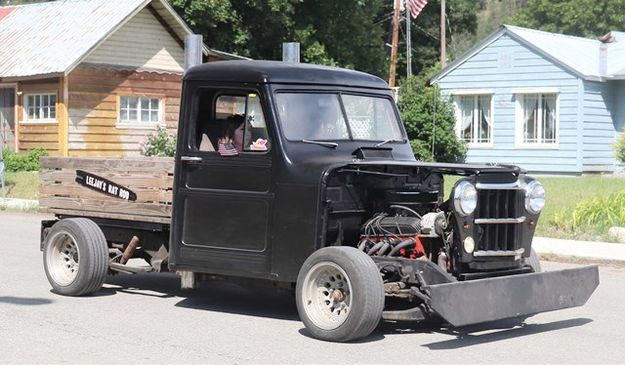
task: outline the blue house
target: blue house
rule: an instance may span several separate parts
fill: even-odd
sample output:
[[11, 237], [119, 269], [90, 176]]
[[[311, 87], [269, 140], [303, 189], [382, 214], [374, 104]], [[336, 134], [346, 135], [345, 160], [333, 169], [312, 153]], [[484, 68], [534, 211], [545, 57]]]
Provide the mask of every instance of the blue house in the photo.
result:
[[457, 115], [456, 132], [468, 145], [467, 162], [515, 164], [535, 173], [579, 175], [584, 173], [613, 172], [617, 165], [612, 145], [625, 126], [625, 32], [612, 32], [597, 40], [570, 36], [504, 25], [434, 76], [430, 82], [439, 86], [442, 94], [453, 101]]

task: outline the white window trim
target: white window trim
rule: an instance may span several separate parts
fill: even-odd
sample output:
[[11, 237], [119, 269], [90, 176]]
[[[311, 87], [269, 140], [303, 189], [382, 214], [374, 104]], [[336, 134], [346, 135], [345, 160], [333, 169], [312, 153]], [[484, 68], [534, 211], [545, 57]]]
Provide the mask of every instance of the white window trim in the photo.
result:
[[531, 88], [514, 88], [511, 90], [512, 94], [559, 94], [560, 92], [558, 88], [554, 87], [535, 87]]
[[[158, 126], [166, 128], [164, 109], [165, 99], [160, 96], [138, 95], [126, 94], [122, 94], [117, 96], [117, 119], [116, 128], [123, 129], [133, 129], [152, 130], [156, 130]], [[159, 99], [158, 122], [145, 122], [123, 121], [121, 119], [121, 101], [122, 97], [132, 97], [154, 99]], [[138, 116], [140, 112], [140, 108], [138, 109]]]
[[56, 100], [55, 107], [55, 112], [58, 117], [58, 103], [59, 105], [58, 94], [55, 92], [34, 92], [22, 94], [22, 120], [18, 122], [21, 124], [58, 124], [58, 120], [56, 118], [38, 119], [28, 119], [28, 96], [41, 95], [54, 95]]
[[[515, 148], [520, 149], [531, 149], [554, 150], [559, 149], [560, 115], [560, 94], [557, 88], [533, 88], [529, 89], [513, 89], [513, 94], [515, 97]], [[556, 98], [555, 125], [555, 143], [527, 143], [523, 141], [524, 109], [523, 111], [522, 99], [526, 95], [530, 95], [532, 94], [555, 94]], [[542, 128], [542, 123], [539, 123], [540, 128]]]
[[[473, 89], [472, 90], [480, 93], [451, 93], [454, 97], [454, 107], [456, 116], [455, 131], [458, 138], [462, 139], [461, 121], [462, 115], [460, 108], [460, 100], [459, 96], [471, 96], [478, 97], [482, 95], [490, 96], [490, 111], [491, 121], [490, 142], [466, 142], [468, 147], [474, 149], [489, 149], [494, 147], [495, 129], [494, 93], [490, 92], [485, 89]], [[477, 114], [477, 107], [475, 103], [474, 106], [473, 119]], [[474, 131], [474, 140], [476, 140], [477, 128]], [[471, 123], [475, 123], [474, 119]]]
[[453, 90], [449, 92], [450, 95], [455, 96], [462, 96], [481, 95], [492, 95], [494, 94], [494, 90], [490, 89], [459, 89], [457, 90]]

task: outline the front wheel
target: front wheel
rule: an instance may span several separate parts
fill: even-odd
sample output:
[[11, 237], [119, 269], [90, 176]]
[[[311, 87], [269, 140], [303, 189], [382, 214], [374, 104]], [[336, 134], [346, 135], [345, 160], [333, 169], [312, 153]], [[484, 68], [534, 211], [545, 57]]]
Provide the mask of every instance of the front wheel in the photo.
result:
[[78, 296], [90, 294], [100, 289], [108, 271], [108, 248], [106, 238], [97, 224], [89, 219], [79, 218], [63, 219], [54, 224], [46, 238], [44, 245], [43, 257], [45, 272], [49, 282], [56, 293], [71, 296]]
[[296, 288], [296, 301], [299, 315], [304, 324], [314, 337], [322, 340], [342, 342], [351, 341], [368, 336], [376, 327], [381, 319], [384, 305], [384, 288], [382, 278], [376, 265], [370, 257], [361, 251], [351, 247], [327, 247], [314, 252], [305, 262], [299, 272]]

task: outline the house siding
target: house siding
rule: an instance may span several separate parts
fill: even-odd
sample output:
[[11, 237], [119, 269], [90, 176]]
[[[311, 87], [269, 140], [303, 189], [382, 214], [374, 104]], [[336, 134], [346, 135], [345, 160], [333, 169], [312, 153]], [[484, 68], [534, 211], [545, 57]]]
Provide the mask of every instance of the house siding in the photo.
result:
[[163, 120], [169, 132], [174, 133], [177, 128], [181, 88], [181, 75], [172, 73], [141, 72], [84, 64], [73, 71], [69, 76], [68, 84], [69, 94], [69, 156], [140, 156], [140, 143], [146, 140], [146, 136], [155, 132], [155, 128], [142, 129], [136, 128], [123, 128], [118, 125], [119, 96], [126, 95], [156, 97], [161, 99]]
[[583, 118], [583, 143], [582, 162], [584, 172], [609, 171], [613, 171], [615, 161], [614, 156], [614, 152], [611, 147], [615, 139], [617, 127], [614, 123], [617, 119], [616, 105], [614, 97], [616, 86], [607, 82], [596, 82], [584, 81]]
[[[60, 105], [59, 94], [60, 82], [58, 78], [53, 78], [34, 81], [25, 81], [18, 83], [17, 113], [18, 127], [18, 145], [19, 151], [24, 152], [34, 148], [45, 148], [49, 154], [54, 156], [60, 154], [59, 143], [59, 125], [58, 121]], [[57, 122], [26, 122], [24, 107], [25, 96], [29, 94], [36, 94], [39, 93], [53, 93], [57, 95]]]
[[[442, 77], [437, 81], [443, 95], [449, 95], [455, 92], [470, 89], [487, 89], [493, 92], [494, 104], [493, 143], [492, 147], [470, 147], [467, 154], [467, 163], [495, 163], [516, 164], [532, 172], [557, 173], [581, 173], [578, 161], [578, 101], [580, 84], [576, 75], [552, 62], [507, 34], [503, 35]], [[515, 145], [516, 97], [512, 90], [519, 88], [556, 88], [559, 93], [559, 123], [557, 148], [523, 148]]]
[[163, 26], [148, 9], [144, 8], [123, 26], [112, 34], [105, 42], [98, 47], [86, 58], [84, 62], [99, 64], [121, 65], [139, 68], [146, 68], [177, 72], [184, 72], [184, 49]]

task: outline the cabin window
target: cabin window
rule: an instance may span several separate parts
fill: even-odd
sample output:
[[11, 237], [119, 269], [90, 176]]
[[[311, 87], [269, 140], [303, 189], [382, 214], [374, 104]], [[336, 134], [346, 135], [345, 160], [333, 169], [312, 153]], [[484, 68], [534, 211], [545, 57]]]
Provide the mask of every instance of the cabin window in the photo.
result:
[[557, 94], [553, 93], [537, 93], [535, 94], [519, 94], [517, 97], [518, 102], [517, 117], [517, 144], [530, 146], [553, 145], [557, 144]]
[[358, 95], [331, 93], [291, 93], [281, 92], [276, 94], [276, 103], [283, 132], [289, 141], [332, 141], [351, 140], [383, 142], [403, 141], [403, 134], [390, 98], [366, 95]]
[[462, 95], [456, 97], [457, 124], [456, 129], [459, 137], [469, 144], [480, 145], [488, 145], [493, 143], [493, 123], [492, 100], [492, 95]]
[[120, 110], [119, 123], [124, 124], [153, 125], [162, 121], [161, 114], [161, 99], [157, 98], [130, 96], [120, 96]]
[[29, 122], [33, 122], [56, 121], [56, 94], [27, 94], [24, 99], [25, 101], [24, 107], [25, 113], [25, 121]]
[[216, 152], [225, 156], [233, 156], [243, 152], [261, 153], [270, 150], [269, 136], [259, 94], [252, 92], [247, 93], [241, 92], [216, 93], [212, 90], [208, 89], [200, 92], [200, 105], [196, 125], [197, 130], [196, 137], [196, 145], [199, 151], [208, 152]]

